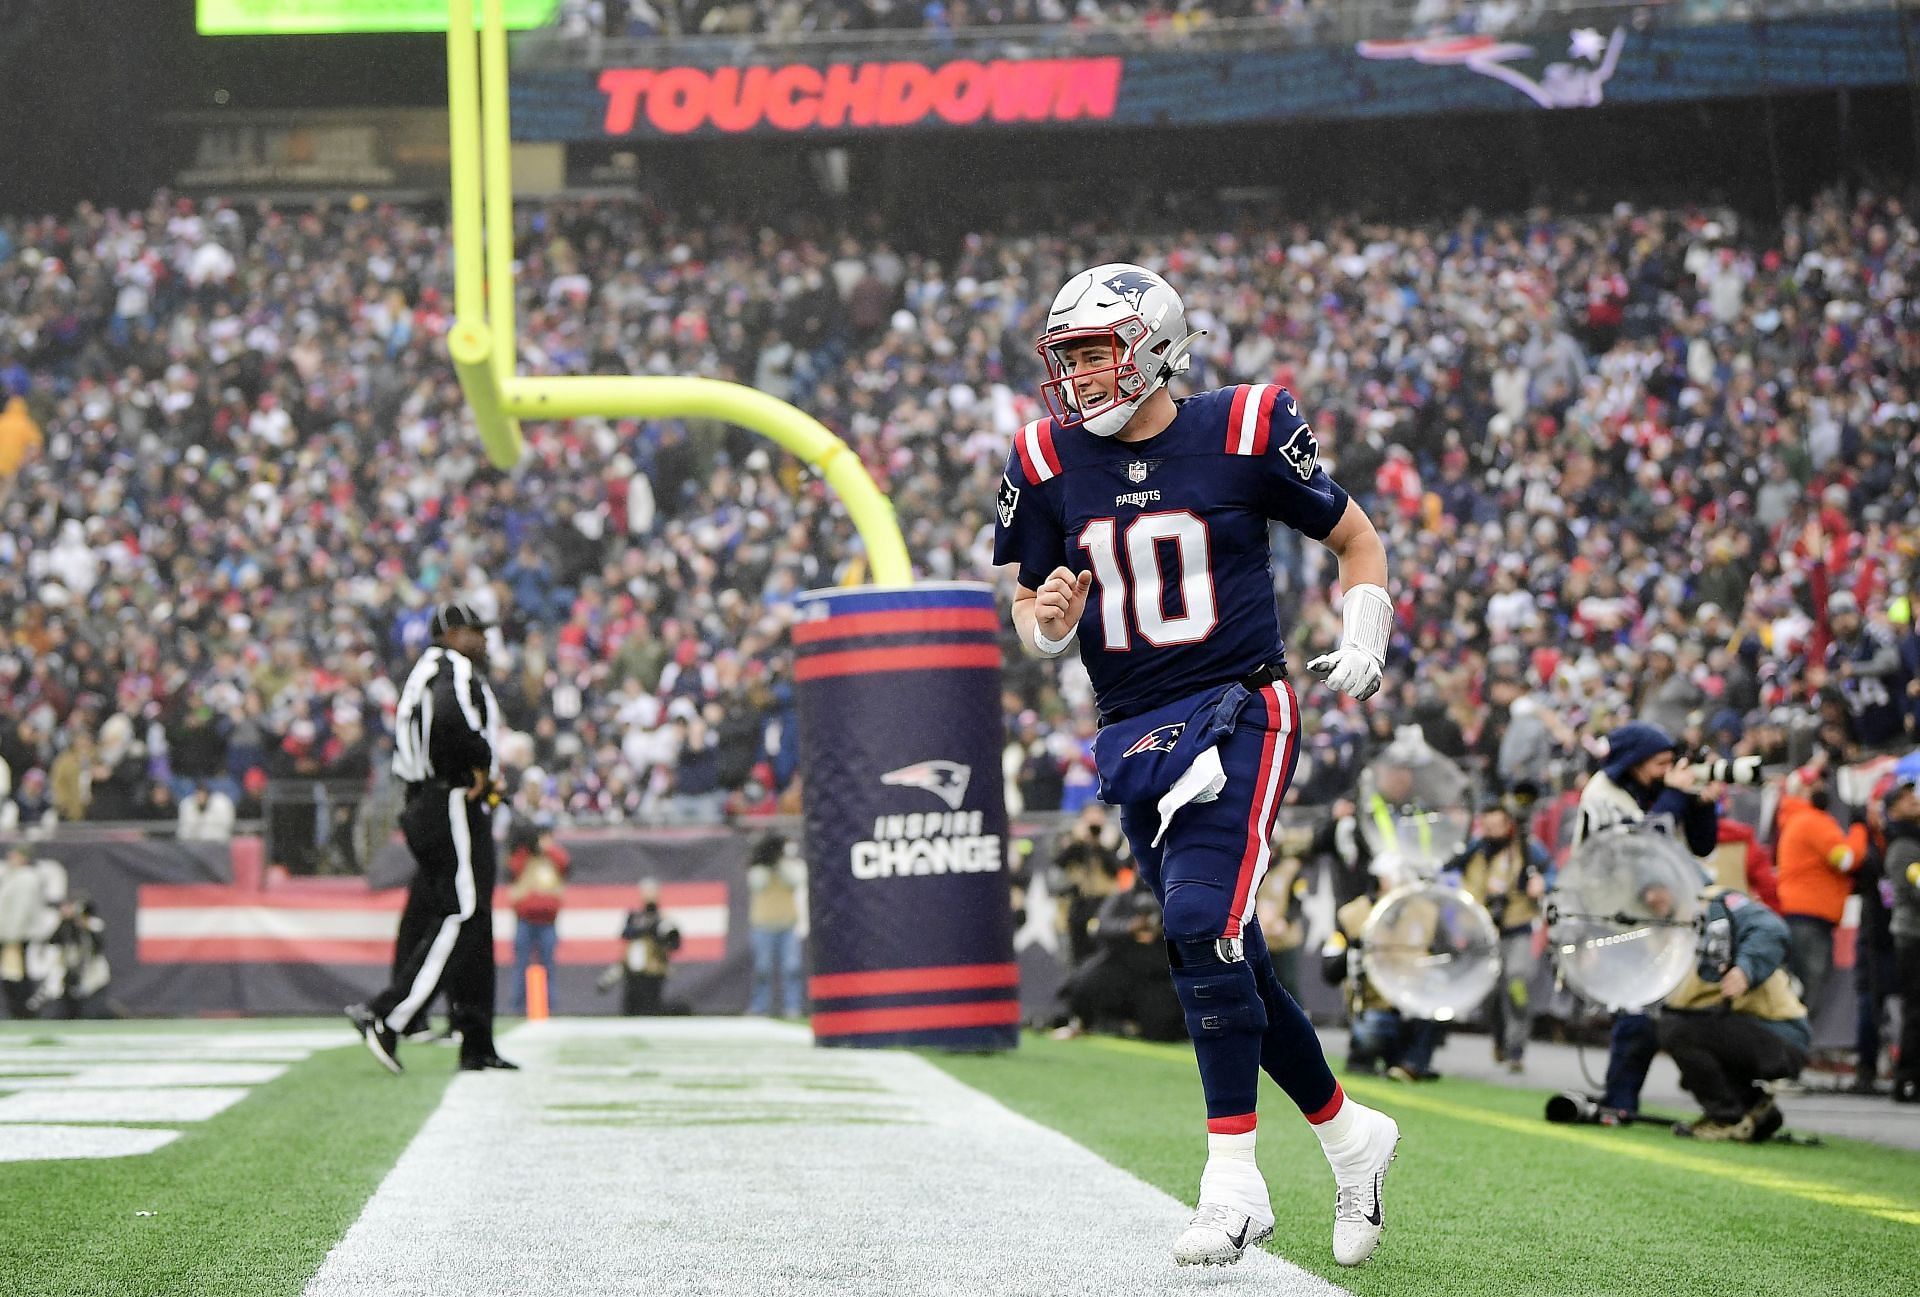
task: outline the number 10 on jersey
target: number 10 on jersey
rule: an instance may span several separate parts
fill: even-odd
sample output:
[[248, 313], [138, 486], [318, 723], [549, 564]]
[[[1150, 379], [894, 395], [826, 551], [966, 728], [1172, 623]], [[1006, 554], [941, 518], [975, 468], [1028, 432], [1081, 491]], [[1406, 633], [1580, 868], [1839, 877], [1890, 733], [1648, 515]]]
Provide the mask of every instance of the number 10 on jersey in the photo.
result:
[[[1211, 572], [1209, 533], [1205, 522], [1191, 511], [1143, 513], [1121, 530], [1115, 518], [1091, 520], [1079, 536], [1078, 547], [1087, 551], [1099, 586], [1102, 633], [1106, 651], [1123, 652], [1130, 649], [1129, 613], [1144, 642], [1157, 648], [1203, 641], [1217, 623], [1217, 608]], [[1161, 547], [1174, 546], [1180, 583], [1177, 615], [1168, 614]]]

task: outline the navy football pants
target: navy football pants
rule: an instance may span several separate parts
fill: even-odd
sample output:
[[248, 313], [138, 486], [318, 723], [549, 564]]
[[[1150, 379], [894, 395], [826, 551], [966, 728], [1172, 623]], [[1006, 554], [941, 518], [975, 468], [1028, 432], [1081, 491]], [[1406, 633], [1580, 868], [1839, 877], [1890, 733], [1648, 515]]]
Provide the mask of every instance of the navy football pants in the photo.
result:
[[[1253, 1129], [1259, 1071], [1264, 1068], [1310, 1120], [1334, 1104], [1337, 1087], [1308, 1018], [1280, 984], [1254, 912], [1255, 898], [1270, 861], [1271, 835], [1298, 756], [1299, 707], [1290, 685], [1282, 682], [1261, 688], [1246, 705], [1235, 730], [1218, 745], [1227, 783], [1216, 800], [1180, 808], [1159, 846], [1150, 845], [1159, 827], [1159, 811], [1152, 802], [1122, 806], [1122, 821], [1142, 876], [1161, 902], [1176, 987], [1186, 1011], [1206, 1095], [1210, 1130], [1234, 1134]], [[1209, 954], [1221, 939], [1239, 940], [1244, 958], [1236, 961]]]

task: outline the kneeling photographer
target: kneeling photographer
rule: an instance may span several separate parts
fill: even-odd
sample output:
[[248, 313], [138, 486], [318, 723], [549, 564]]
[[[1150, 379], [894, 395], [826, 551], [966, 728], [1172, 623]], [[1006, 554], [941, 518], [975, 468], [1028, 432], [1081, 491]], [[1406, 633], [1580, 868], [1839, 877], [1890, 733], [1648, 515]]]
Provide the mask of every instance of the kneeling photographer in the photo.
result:
[[[1795, 1077], [1805, 1065], [1812, 1040], [1806, 1008], [1795, 993], [1786, 968], [1791, 936], [1783, 919], [1742, 892], [1712, 887], [1703, 895], [1707, 908], [1695, 966], [1666, 1000], [1659, 1019], [1659, 1043], [1676, 1061], [1684, 1088], [1702, 1105], [1702, 1117], [1675, 1130], [1699, 1140], [1764, 1142], [1780, 1129], [1784, 1121], [1772, 1097], [1758, 1082]], [[1673, 897], [1652, 895], [1645, 898], [1654, 914], [1672, 913]]]
[[[1673, 736], [1657, 725], [1633, 721], [1608, 734], [1603, 766], [1590, 776], [1580, 798], [1571, 846], [1576, 851], [1591, 834], [1626, 824], [1645, 822], [1664, 828], [1698, 860], [1714, 852], [1718, 835], [1717, 802], [1723, 779], [1757, 782], [1759, 760], [1696, 762], [1679, 756]], [[1613, 1024], [1602, 1113], [1605, 1124], [1621, 1124], [1637, 1113], [1645, 1077], [1659, 1046], [1653, 1018], [1646, 1013], [1621, 1013]]]
[[1138, 885], [1131, 891], [1111, 894], [1090, 926], [1091, 953], [1073, 968], [1061, 993], [1067, 1021], [1055, 1035], [1068, 1038], [1089, 1031], [1160, 1041], [1178, 1041], [1186, 1038], [1185, 1018], [1174, 990], [1164, 951], [1164, 932], [1159, 904], [1149, 889]]

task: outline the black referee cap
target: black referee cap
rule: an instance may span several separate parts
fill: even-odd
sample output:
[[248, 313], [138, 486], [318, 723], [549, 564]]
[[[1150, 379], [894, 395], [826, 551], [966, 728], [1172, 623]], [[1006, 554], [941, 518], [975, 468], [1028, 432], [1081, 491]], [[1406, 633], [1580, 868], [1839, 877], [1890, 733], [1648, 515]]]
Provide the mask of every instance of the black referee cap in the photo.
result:
[[467, 627], [484, 630], [492, 625], [474, 609], [471, 604], [463, 600], [457, 600], [437, 606], [431, 621], [431, 631], [435, 638], [441, 637], [454, 628]]

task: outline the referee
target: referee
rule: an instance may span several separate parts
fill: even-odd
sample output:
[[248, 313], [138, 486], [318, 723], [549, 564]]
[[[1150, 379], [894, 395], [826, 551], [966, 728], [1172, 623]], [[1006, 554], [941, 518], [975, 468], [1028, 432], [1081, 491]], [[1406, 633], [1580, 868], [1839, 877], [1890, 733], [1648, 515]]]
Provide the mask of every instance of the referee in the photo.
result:
[[417, 866], [406, 909], [418, 922], [404, 925], [392, 983], [367, 1003], [349, 1006], [346, 1011], [376, 1059], [396, 1075], [403, 1070], [398, 1058], [398, 1036], [442, 988], [446, 990], [451, 1026], [461, 1032], [461, 1070], [516, 1069], [495, 1051], [493, 1035], [495, 988], [492, 905], [497, 869], [490, 811], [498, 801], [497, 704], [487, 681], [486, 623], [465, 601], [440, 605], [431, 621], [434, 640], [408, 678], [398, 703], [393, 771], [408, 789], [400, 826]]

